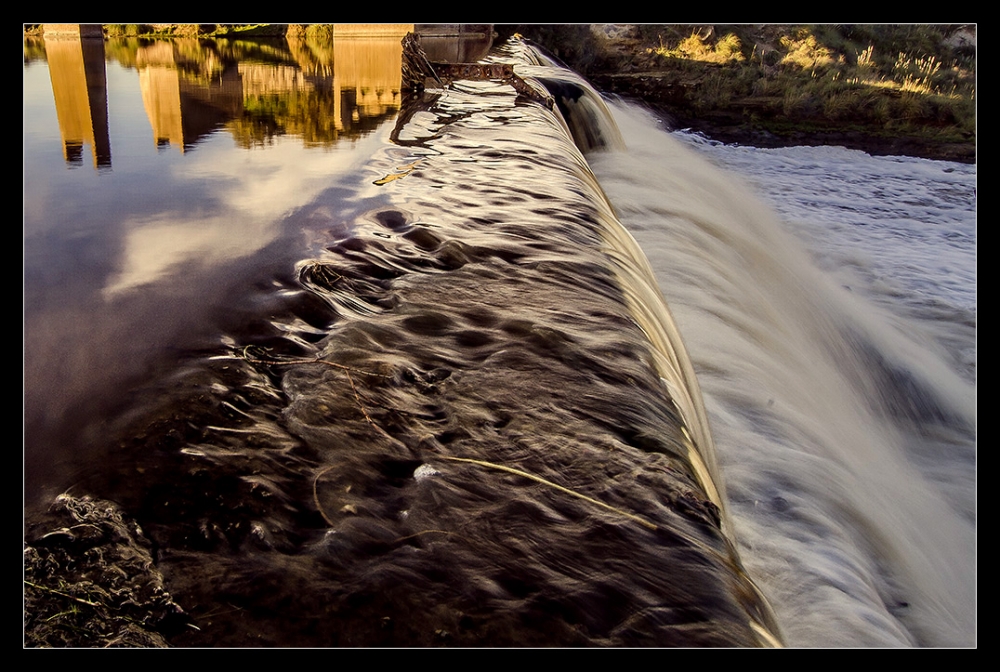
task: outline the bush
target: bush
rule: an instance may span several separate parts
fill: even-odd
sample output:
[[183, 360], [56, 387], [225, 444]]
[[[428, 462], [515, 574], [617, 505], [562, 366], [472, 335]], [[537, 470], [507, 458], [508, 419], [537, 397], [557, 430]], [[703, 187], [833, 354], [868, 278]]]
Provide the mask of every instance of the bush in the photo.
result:
[[674, 50], [662, 45], [654, 51], [662, 57], [723, 64], [727, 63], [744, 61], [741, 42], [738, 36], [730, 32], [713, 45], [708, 43], [699, 32], [695, 31], [681, 41]]
[[781, 46], [786, 50], [786, 54], [779, 63], [783, 65], [792, 65], [807, 69], [823, 68], [832, 65], [835, 61], [831, 52], [828, 48], [819, 44], [815, 36], [806, 29], [802, 29], [794, 36], [783, 36], [780, 41]]

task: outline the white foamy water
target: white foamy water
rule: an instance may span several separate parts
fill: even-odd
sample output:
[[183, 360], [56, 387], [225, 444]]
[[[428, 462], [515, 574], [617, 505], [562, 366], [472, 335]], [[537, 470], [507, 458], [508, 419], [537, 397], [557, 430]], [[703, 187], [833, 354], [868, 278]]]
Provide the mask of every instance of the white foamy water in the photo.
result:
[[970, 646], [976, 644], [976, 199], [974, 166], [899, 157], [876, 157], [838, 147], [765, 149], [719, 145], [694, 136], [665, 133], [650, 116], [635, 107], [618, 106], [614, 113], [630, 150], [587, 157], [621, 219], [645, 250], [687, 345], [702, 387], [743, 562], [772, 602], [789, 646]]

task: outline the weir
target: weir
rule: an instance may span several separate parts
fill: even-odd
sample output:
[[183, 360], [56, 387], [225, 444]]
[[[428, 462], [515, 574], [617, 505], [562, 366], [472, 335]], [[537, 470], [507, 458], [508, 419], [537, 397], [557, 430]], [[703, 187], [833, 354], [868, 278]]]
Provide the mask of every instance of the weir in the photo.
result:
[[577, 143], [589, 150], [621, 142], [615, 127], [594, 125], [601, 99], [571, 74], [544, 65], [516, 40], [486, 59], [509, 64], [557, 98], [554, 109], [522, 98], [505, 82], [459, 80], [406, 103], [388, 144], [362, 168], [372, 179], [361, 213], [347, 222], [320, 200], [296, 214], [321, 233], [278, 293], [285, 310], [271, 320], [282, 336], [228, 340], [228, 349], [185, 364], [175, 376], [196, 412], [181, 419], [164, 407], [137, 421], [132, 453], [148, 485], [121, 501], [156, 542], [167, 586], [198, 626], [173, 638], [175, 645], [390, 646], [774, 646], [782, 641], [771, 609], [737, 557], [698, 383], [676, 327], [643, 253], [618, 221]]

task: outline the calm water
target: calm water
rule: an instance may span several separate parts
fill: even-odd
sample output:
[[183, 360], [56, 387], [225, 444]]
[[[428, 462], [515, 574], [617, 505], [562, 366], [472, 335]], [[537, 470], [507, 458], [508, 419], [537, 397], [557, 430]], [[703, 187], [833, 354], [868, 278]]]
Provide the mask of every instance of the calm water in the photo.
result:
[[[662, 130], [654, 119], [627, 105], [613, 110], [628, 149], [580, 155], [539, 107], [513, 104], [505, 86], [464, 86], [397, 119], [398, 83], [350, 82], [344, 53], [306, 59], [216, 46], [196, 66], [154, 44], [150, 53], [107, 50], [107, 135], [68, 130], [52, 56], [25, 65], [25, 501], [30, 507], [68, 488], [115, 498], [136, 514], [155, 541], [177, 601], [189, 605], [204, 635], [179, 644], [589, 644], [740, 643], [753, 641], [745, 622], [765, 623], [750, 578], [768, 598], [786, 642], [797, 646], [975, 645], [975, 166], [875, 157], [836, 148], [769, 150], [725, 146]], [[672, 322], [611, 210], [641, 244], [687, 345], [708, 409], [679, 359], [669, 357]], [[613, 505], [612, 511], [560, 493], [524, 472]], [[722, 504], [728, 537], [712, 533], [713, 500]], [[331, 365], [291, 364], [319, 356]]]

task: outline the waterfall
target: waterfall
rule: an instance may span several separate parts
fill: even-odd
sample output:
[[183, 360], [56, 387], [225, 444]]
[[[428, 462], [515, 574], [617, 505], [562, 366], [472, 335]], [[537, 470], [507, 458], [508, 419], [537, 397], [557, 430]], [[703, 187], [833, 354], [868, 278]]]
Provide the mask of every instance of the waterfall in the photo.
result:
[[[832, 272], [820, 270], [768, 209], [732, 174], [699, 156], [638, 109], [621, 106], [615, 112], [630, 148], [627, 153], [601, 153], [588, 157], [626, 226], [635, 234], [650, 259], [688, 343], [705, 395], [743, 559], [774, 605], [789, 644], [801, 646], [965, 646], [975, 642], [975, 522], [974, 513], [975, 387], [963, 376], [965, 341], [952, 356], [927, 336], [923, 325], [893, 314], [836, 282]], [[966, 318], [928, 303], [932, 330], [959, 339]]]
[[[111, 520], [109, 539], [142, 545], [129, 567], [155, 560], [160, 601], [174, 630], [160, 629], [174, 646], [606, 646], [959, 645], [974, 641], [975, 506], [966, 483], [975, 460], [974, 385], [939, 351], [968, 346], [945, 326], [923, 341], [908, 322], [894, 322], [820, 271], [755, 197], [630, 106], [608, 105], [581, 79], [516, 40], [483, 59], [551, 94], [552, 104], [510, 81], [461, 79], [404, 101], [398, 112], [358, 115], [357, 136], [337, 127], [353, 116], [343, 107], [317, 125], [344, 132], [336, 144], [303, 148], [287, 137], [234, 147], [226, 129], [148, 160], [149, 175], [186, 176], [139, 190], [129, 163], [149, 141], [133, 143], [112, 125], [117, 170], [94, 176], [62, 170], [51, 182], [27, 149], [47, 146], [26, 132], [26, 185], [48, 185], [26, 208], [26, 443], [32, 495], [68, 490], [51, 513], [26, 509], [26, 559], [102, 541], [99, 518]], [[109, 65], [109, 96], [118, 101], [133, 72]], [[262, 111], [286, 109], [277, 97], [262, 99]], [[260, 128], [236, 125], [244, 141]]]

